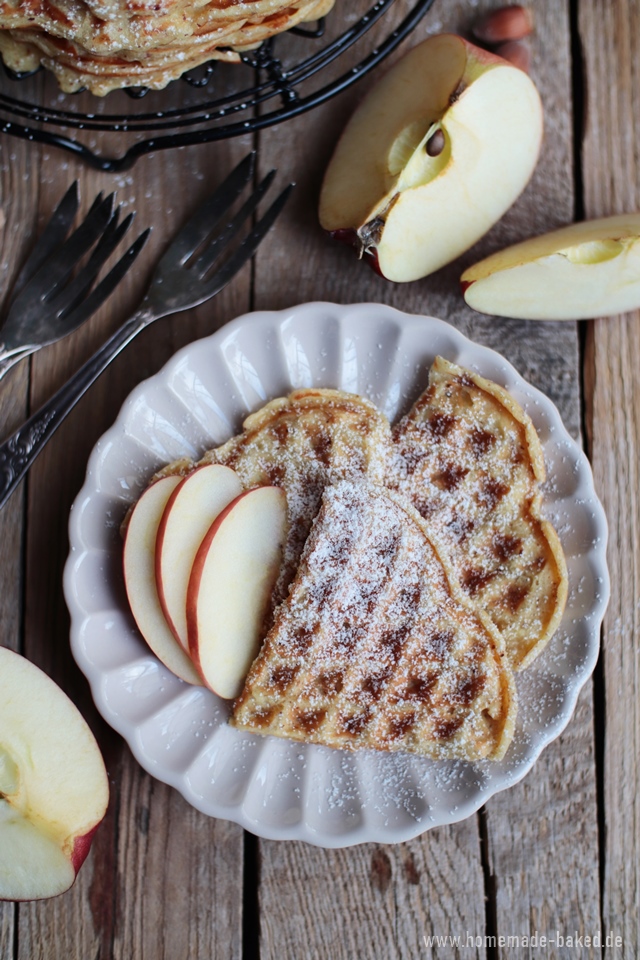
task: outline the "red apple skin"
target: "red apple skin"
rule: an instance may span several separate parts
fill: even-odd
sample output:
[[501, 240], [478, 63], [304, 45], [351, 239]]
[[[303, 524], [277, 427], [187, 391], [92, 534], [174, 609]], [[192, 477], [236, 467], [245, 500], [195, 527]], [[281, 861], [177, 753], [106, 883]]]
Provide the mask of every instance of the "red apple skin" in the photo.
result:
[[[357, 250], [359, 247], [359, 243], [356, 230], [350, 228], [342, 228], [332, 231], [328, 231], [328, 235], [337, 242], [347, 245]], [[383, 279], [387, 279], [382, 272], [380, 268], [376, 250], [371, 248], [363, 252], [363, 258], [375, 273]]]
[[[463, 44], [467, 57], [484, 66], [501, 65], [519, 66], [507, 58], [477, 45], [459, 35], [450, 32], [439, 35], [453, 37]], [[355, 247], [357, 251], [359, 247], [357, 228], [351, 227], [340, 227], [332, 230], [326, 229], [327, 234], [338, 242]], [[371, 247], [363, 253], [362, 257], [373, 270], [385, 280], [389, 280], [380, 267], [376, 249]], [[458, 100], [468, 85], [466, 67], [457, 88], [451, 91], [450, 98], [451, 105]], [[338, 145], [342, 142], [349, 125], [339, 138]], [[338, 151], [336, 146], [334, 153]], [[389, 69], [393, 70], [393, 66]]]
[[[66, 892], [73, 884], [80, 868], [88, 855], [94, 835], [105, 817], [109, 801], [109, 779], [101, 752], [93, 734], [77, 708], [64, 691], [43, 671], [30, 661], [13, 651], [0, 645], [2, 688], [2, 706], [9, 711], [1, 720], [3, 737], [13, 730], [8, 736], [9, 758], [13, 736], [28, 749], [28, 763], [17, 762], [19, 778], [25, 773], [26, 785], [19, 785], [17, 811], [22, 807], [21, 793], [27, 801], [25, 813], [33, 825], [49, 823], [52, 830], [50, 840], [72, 869], [64, 872], [64, 888], [62, 883], [48, 884], [37, 870], [29, 874], [34, 886], [27, 896], [0, 896], [2, 902], [29, 902], [48, 899]], [[70, 794], [56, 795], [51, 806], [37, 804], [30, 811], [29, 792], [38, 796], [39, 790], [30, 791], [29, 779], [43, 761], [47, 762], [51, 758], [55, 758], [56, 773], [63, 772], [64, 776], [57, 785], [58, 790], [72, 782], [71, 762], [78, 758], [80, 772], [87, 777], [81, 787], [91, 786], [89, 793], [82, 789], [84, 815], [94, 822], [83, 835], [74, 834], [73, 829], [83, 829], [82, 819], [72, 816], [67, 824], [62, 808], [69, 802]], [[34, 729], [28, 721], [21, 729], [20, 711], [11, 706], [19, 703], [24, 715], [33, 717], [32, 704], [46, 702], [50, 698], [49, 723], [44, 741], [35, 742]], [[56, 776], [45, 768], [44, 779], [50, 790], [56, 788]], [[75, 759], [66, 753], [64, 737], [69, 748], [78, 743], [80, 751]], [[7, 692], [15, 685], [20, 696], [6, 696]], [[3, 880], [5, 894], [11, 890], [5, 873]], [[15, 893], [24, 893], [25, 884], [20, 881]], [[5, 796], [11, 808], [13, 794]], [[48, 833], [36, 825], [39, 833]]]
[[197, 620], [197, 598], [203, 571], [209, 547], [219, 528], [225, 519], [238, 502], [253, 491], [245, 491], [227, 505], [210, 527], [201, 544], [196, 555], [189, 582], [186, 607], [187, 623], [187, 634], [189, 646], [189, 655], [205, 683], [199, 655]]
[[181, 488], [182, 484], [178, 484], [168, 500], [159, 525], [156, 537], [155, 562], [155, 578], [159, 601], [166, 621], [174, 637], [180, 646], [183, 645], [173, 622], [169, 614], [163, 589], [161, 574], [161, 558], [163, 543], [170, 511]]
[[[499, 56], [497, 53], [489, 51], [463, 38], [458, 36], [458, 39], [462, 40], [469, 53], [470, 53], [480, 62], [484, 64], [488, 64], [492, 63], [497, 64], [506, 63], [505, 58]], [[450, 35], [456, 36], [454, 33]]]
[[101, 823], [98, 823], [86, 834], [75, 839], [71, 856], [71, 863], [76, 875], [88, 855], [96, 832]]
[[365, 251], [364, 257], [367, 263], [375, 273], [383, 279], [388, 280], [383, 273], [380, 266], [376, 248], [371, 248]]
[[256, 488], [245, 491], [232, 501], [215, 520], [206, 534], [196, 555], [189, 582], [186, 607], [187, 623], [187, 633], [189, 648], [189, 654], [205, 685], [208, 686], [202, 667], [199, 654], [198, 634], [197, 599], [202, 575], [211, 543], [225, 519], [237, 504], [245, 497], [254, 492]]
[[[181, 482], [169, 497], [159, 525], [156, 540], [155, 565], [155, 576], [157, 589], [161, 607], [168, 625], [178, 644], [182, 647], [182, 641], [169, 612], [164, 593], [161, 574], [161, 558], [165, 533], [171, 509], [181, 490], [182, 484]], [[206, 464], [197, 468], [183, 478], [183, 483], [200, 470], [207, 469], [210, 465]]]
[[334, 240], [338, 242], [352, 247], [357, 250], [358, 245], [357, 234], [355, 230], [351, 228], [340, 228], [333, 231], [328, 231], [328, 235]]
[[512, 40], [500, 45], [497, 50], [500, 56], [527, 74], [531, 73], [531, 65], [532, 57], [530, 48], [526, 43], [521, 40]]
[[[87, 834], [75, 838], [70, 858], [70, 862], [74, 872], [73, 886], [78, 873], [90, 851], [95, 834], [103, 821], [101, 819]], [[0, 897], [0, 902], [34, 902], [44, 899], [51, 899], [51, 896], [41, 897], [16, 898], [9, 901], [5, 901], [3, 897]], [[54, 896], [60, 896], [68, 891], [63, 890]]]
[[472, 285], [473, 281], [463, 280], [462, 281], [461, 279], [460, 284], [463, 297], [468, 288]]

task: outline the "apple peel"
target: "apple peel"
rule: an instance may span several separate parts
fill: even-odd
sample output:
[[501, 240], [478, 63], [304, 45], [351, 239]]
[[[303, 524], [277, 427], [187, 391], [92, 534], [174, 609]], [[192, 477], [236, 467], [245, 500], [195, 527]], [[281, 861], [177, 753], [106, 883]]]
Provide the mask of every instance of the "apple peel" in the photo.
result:
[[228, 504], [242, 493], [242, 485], [236, 473], [228, 467], [217, 464], [207, 464], [198, 467], [185, 477], [176, 487], [168, 501], [158, 529], [155, 555], [157, 588], [162, 610], [172, 632], [185, 651], [188, 651], [186, 604], [189, 579], [196, 554], [204, 537], [211, 525]]
[[128, 523], [123, 554], [124, 581], [130, 608], [139, 630], [149, 647], [165, 666], [181, 679], [194, 685], [201, 685], [200, 677], [182, 646], [178, 643], [165, 618], [159, 598], [156, 579], [155, 556], [158, 529], [168, 502], [182, 479], [177, 476], [166, 476], [156, 481], [146, 489], [136, 504]]
[[264, 636], [264, 625], [270, 599], [280, 568], [287, 523], [286, 495], [282, 488], [265, 486], [251, 489], [238, 496], [217, 518], [204, 539], [195, 559], [189, 584], [186, 608], [190, 654], [206, 685], [222, 698], [231, 699], [238, 696]]

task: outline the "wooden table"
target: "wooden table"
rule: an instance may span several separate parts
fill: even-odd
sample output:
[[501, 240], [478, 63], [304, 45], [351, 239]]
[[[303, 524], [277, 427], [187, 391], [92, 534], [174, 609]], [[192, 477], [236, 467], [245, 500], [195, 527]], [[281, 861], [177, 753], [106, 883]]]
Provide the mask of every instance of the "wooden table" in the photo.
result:
[[[88, 861], [69, 893], [47, 902], [0, 905], [0, 956], [5, 960], [208, 960], [220, 958], [276, 960], [435, 957], [595, 957], [601, 950], [558, 946], [522, 951], [490, 937], [612, 934], [623, 938], [624, 948], [602, 950], [602, 956], [635, 958], [640, 947], [639, 844], [640, 669], [636, 647], [640, 602], [640, 467], [640, 317], [634, 314], [579, 324], [499, 322], [472, 314], [457, 292], [461, 266], [505, 243], [581, 218], [634, 210], [640, 205], [640, 0], [534, 0], [533, 72], [546, 108], [546, 142], [531, 186], [499, 225], [462, 261], [421, 282], [399, 286], [384, 282], [322, 236], [315, 213], [320, 178], [342, 123], [370, 80], [313, 112], [255, 137], [147, 156], [123, 177], [98, 174], [58, 151], [4, 137], [0, 142], [2, 217], [0, 261], [5, 292], [39, 229], [72, 178], [79, 178], [86, 205], [98, 189], [113, 189], [155, 232], [138, 265], [99, 314], [72, 337], [17, 367], [0, 386], [0, 421], [4, 436], [54, 391], [127, 315], [166, 239], [248, 148], [257, 147], [262, 171], [274, 166], [299, 183], [295, 198], [256, 258], [213, 303], [155, 325], [130, 345], [72, 413], [0, 515], [0, 618], [3, 644], [20, 650], [52, 675], [77, 703], [97, 734], [109, 770], [112, 803]], [[524, 782], [493, 798], [476, 816], [397, 846], [368, 845], [327, 852], [300, 843], [266, 842], [197, 813], [174, 791], [143, 772], [122, 740], [103, 723], [92, 704], [87, 683], [71, 659], [61, 581], [69, 507], [81, 484], [89, 452], [135, 384], [159, 369], [177, 348], [252, 308], [279, 308], [314, 299], [381, 301], [404, 310], [441, 316], [478, 341], [498, 349], [557, 403], [568, 429], [587, 446], [610, 523], [611, 603], [605, 620], [600, 661], [564, 734], [546, 749]], [[410, 42], [442, 28], [465, 32], [477, 11], [496, 4], [438, 0]], [[423, 937], [471, 934], [480, 947], [427, 946]]]

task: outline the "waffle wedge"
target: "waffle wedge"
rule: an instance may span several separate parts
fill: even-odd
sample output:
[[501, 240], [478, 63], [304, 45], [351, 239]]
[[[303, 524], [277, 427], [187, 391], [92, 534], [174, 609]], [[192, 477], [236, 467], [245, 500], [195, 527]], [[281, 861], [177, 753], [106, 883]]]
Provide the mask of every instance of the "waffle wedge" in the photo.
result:
[[367, 748], [418, 753], [435, 759], [502, 757], [512, 737], [516, 710], [513, 676], [504, 653], [504, 643], [491, 622], [464, 600], [431, 541], [424, 522], [409, 503], [384, 488], [361, 481], [327, 488], [287, 600], [277, 610], [275, 622], [248, 675], [243, 692], [235, 704], [231, 724], [244, 730], [348, 749]]
[[152, 482], [168, 475], [185, 476], [198, 466], [208, 463], [218, 463], [232, 468], [238, 475], [245, 489], [266, 485], [281, 486], [287, 495], [288, 527], [282, 567], [274, 592], [272, 609], [283, 599], [294, 576], [312, 523], [318, 512], [325, 487], [343, 480], [367, 478], [375, 483], [383, 483], [391, 446], [391, 433], [388, 421], [371, 402], [357, 395], [337, 390], [301, 388], [285, 397], [274, 399], [244, 420], [242, 432], [218, 447], [208, 451], [198, 463], [185, 458], [175, 461], [163, 468], [152, 478]]
[[430, 534], [439, 551], [450, 560], [456, 579], [467, 597], [487, 613], [504, 638], [508, 655], [515, 668], [527, 666], [542, 650], [559, 624], [567, 596], [567, 572], [562, 549], [554, 528], [542, 517], [540, 484], [546, 479], [542, 448], [531, 420], [503, 388], [438, 356], [431, 369], [428, 388], [393, 430], [394, 449], [387, 475], [387, 485], [408, 498], [427, 523]]
[[242, 433], [204, 456], [202, 463], [220, 463], [235, 470], [245, 488], [264, 485], [276, 485], [285, 489], [288, 507], [288, 533], [283, 556], [283, 565], [274, 591], [273, 606], [283, 599], [294, 576], [312, 523], [318, 512], [324, 488], [342, 480], [366, 478], [382, 484], [390, 445], [390, 428], [387, 420], [369, 401], [356, 395], [329, 389], [298, 389], [285, 398], [275, 399], [245, 420]]

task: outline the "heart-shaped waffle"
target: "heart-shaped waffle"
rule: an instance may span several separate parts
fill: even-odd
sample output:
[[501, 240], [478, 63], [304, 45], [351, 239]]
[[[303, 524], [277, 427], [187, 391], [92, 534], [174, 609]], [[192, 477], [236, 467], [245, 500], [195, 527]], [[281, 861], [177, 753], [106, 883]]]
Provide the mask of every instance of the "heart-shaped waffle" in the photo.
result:
[[409, 504], [383, 487], [363, 482], [344, 482], [325, 490], [322, 506], [306, 544], [289, 596], [277, 610], [275, 623], [251, 669], [232, 716], [232, 724], [244, 730], [336, 747], [408, 751], [439, 759], [502, 757], [512, 737], [516, 710], [514, 684], [501, 637], [489, 621], [471, 607], [460, 594], [447, 567], [431, 541], [423, 520]]
[[394, 450], [387, 474], [387, 484], [407, 497], [425, 520], [434, 543], [451, 564], [457, 581], [469, 599], [488, 614], [503, 636], [510, 660], [519, 669], [532, 661], [545, 646], [560, 622], [567, 595], [567, 573], [563, 552], [555, 530], [542, 516], [540, 484], [546, 479], [542, 447], [530, 418], [503, 388], [438, 356], [430, 370], [429, 385], [410, 412], [393, 429]]

